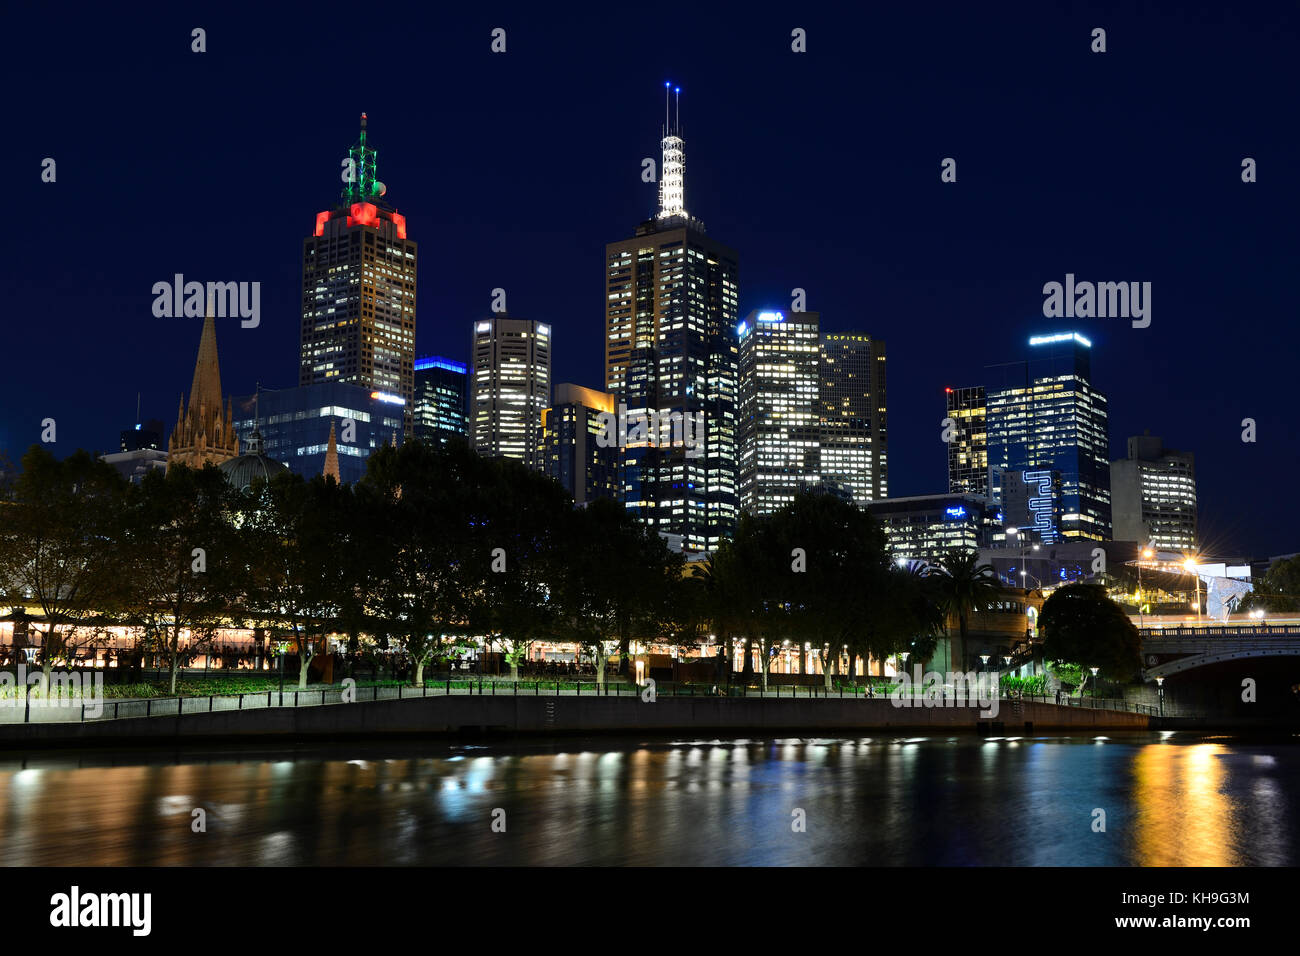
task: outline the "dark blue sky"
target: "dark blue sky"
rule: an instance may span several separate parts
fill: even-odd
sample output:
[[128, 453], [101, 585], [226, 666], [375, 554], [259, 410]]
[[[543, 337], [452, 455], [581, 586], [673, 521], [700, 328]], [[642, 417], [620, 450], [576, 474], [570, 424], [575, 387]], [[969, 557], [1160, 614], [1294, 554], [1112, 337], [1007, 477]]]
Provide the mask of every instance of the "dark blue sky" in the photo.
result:
[[[511, 313], [554, 324], [556, 380], [602, 385], [603, 248], [654, 211], [656, 186], [640, 182], [640, 159], [657, 155], [664, 79], [680, 84], [687, 149], [687, 208], [741, 255], [741, 308], [786, 307], [797, 285], [829, 330], [864, 330], [887, 341], [893, 496], [945, 490], [943, 386], [981, 383], [984, 365], [1021, 358], [1028, 335], [1074, 328], [1094, 341], [1094, 383], [1111, 397], [1111, 457], [1144, 428], [1197, 455], [1203, 535], [1207, 549], [1261, 555], [1300, 549], [1289, 487], [1300, 467], [1293, 420], [1297, 334], [1297, 5], [1290, 3], [1127, 9], [1087, 5], [872, 5], [868, 14], [797, 3], [689, 5], [670, 23], [657, 4], [612, 4], [571, 12], [477, 3], [467, 15], [436, 4], [204, 6], [138, 12], [51, 4], [8, 13], [6, 58], [11, 219], [3, 234], [0, 446], [17, 459], [49, 416], [58, 421], [58, 451], [113, 448], [143, 392], [143, 416], [171, 421], [192, 373], [199, 321], [153, 318], [151, 285], [178, 272], [199, 280], [262, 282], [262, 325], [218, 324], [223, 386], [229, 394], [296, 382], [301, 239], [338, 196], [340, 163], [366, 110], [383, 180], [420, 247], [417, 351], [467, 358], [470, 321], [488, 310], [491, 289], [505, 287]], [[1153, 282], [1152, 326], [1134, 330], [1125, 319], [1045, 320], [1041, 286], [1070, 272], [1082, 279]], [[957, 159], [958, 183], [940, 183], [941, 158]], [[1089, 52], [1091, 29], [1106, 28], [1108, 53]], [[207, 53], [190, 53], [192, 27], [207, 29]], [[1258, 160], [1258, 183], [1240, 182], [1244, 156]], [[507, 29], [507, 53], [490, 53], [490, 31]], [[808, 53], [790, 52], [792, 28], [807, 30]], [[1242, 418], [1257, 419], [1258, 443], [1241, 442]], [[57, 160], [57, 183], [40, 182], [42, 158]]]

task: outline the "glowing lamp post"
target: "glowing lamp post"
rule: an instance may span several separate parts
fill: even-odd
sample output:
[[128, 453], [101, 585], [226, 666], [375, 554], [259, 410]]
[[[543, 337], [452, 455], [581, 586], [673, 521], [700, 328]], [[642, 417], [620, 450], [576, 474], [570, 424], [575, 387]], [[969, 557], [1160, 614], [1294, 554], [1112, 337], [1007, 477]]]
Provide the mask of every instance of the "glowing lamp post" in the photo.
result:
[[1188, 558], [1184, 564], [1184, 568], [1195, 576], [1195, 603], [1198, 625], [1201, 621], [1200, 581], [1198, 572], [1198, 565], [1194, 559]]

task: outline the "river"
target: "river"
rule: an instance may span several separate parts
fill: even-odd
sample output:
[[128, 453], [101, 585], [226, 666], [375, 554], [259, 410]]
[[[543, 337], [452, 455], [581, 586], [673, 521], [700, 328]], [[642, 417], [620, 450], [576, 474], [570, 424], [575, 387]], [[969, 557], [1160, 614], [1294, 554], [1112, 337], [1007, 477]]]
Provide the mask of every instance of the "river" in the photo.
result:
[[1300, 862], [1300, 742], [1163, 733], [1018, 738], [861, 736], [834, 738], [628, 740], [608, 738], [472, 745], [429, 740], [270, 749], [0, 754], [0, 863], [7, 866], [632, 864], [639, 865], [1295, 865]]

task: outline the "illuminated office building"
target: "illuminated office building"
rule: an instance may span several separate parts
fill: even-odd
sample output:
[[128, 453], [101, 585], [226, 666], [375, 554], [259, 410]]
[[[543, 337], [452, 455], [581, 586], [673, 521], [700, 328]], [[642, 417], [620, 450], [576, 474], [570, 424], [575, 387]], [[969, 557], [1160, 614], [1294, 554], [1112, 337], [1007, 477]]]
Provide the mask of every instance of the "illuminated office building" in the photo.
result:
[[989, 497], [992, 485], [989, 463], [986, 417], [986, 392], [984, 386], [945, 388], [946, 406], [946, 417], [953, 419], [952, 430], [946, 443], [948, 462], [948, 484], [950, 493], [968, 493]]
[[1132, 541], [1159, 551], [1169, 551], [1192, 556], [1197, 553], [1197, 496], [1194, 454], [1164, 448], [1161, 439], [1147, 434], [1131, 437], [1127, 441], [1127, 458], [1110, 462], [1115, 540]]
[[962, 494], [901, 497], [876, 501], [867, 506], [867, 511], [880, 525], [885, 533], [890, 553], [897, 561], [938, 561], [948, 550], [956, 548], [975, 549], [988, 547], [1001, 537], [1002, 527], [997, 506], [982, 496]]
[[414, 402], [417, 244], [407, 238], [406, 218], [385, 201], [387, 187], [377, 179], [376, 151], [368, 145], [366, 114], [362, 114], [359, 141], [348, 152], [352, 181], [346, 181], [338, 204], [317, 214], [313, 235], [304, 239], [299, 385], [341, 382], [402, 398], [406, 433], [411, 433]]
[[542, 470], [542, 411], [550, 405], [551, 359], [551, 328], [547, 323], [498, 315], [474, 322], [471, 346], [473, 377], [470, 387], [470, 444], [481, 456], [514, 458], [537, 470]]
[[792, 501], [799, 491], [820, 484], [819, 314], [815, 312], [783, 312], [766, 310], [752, 312], [738, 325], [739, 355], [739, 399], [737, 413], [738, 485], [741, 510], [757, 515], [770, 514]]
[[688, 416], [704, 430], [702, 444], [679, 440], [632, 440], [620, 447], [620, 495], [626, 508], [659, 533], [680, 536], [687, 554], [713, 549], [733, 531], [737, 512], [735, 422], [738, 300], [738, 256], [732, 249], [707, 237], [703, 223], [686, 210], [684, 186], [684, 143], [679, 122], [669, 117], [666, 91], [658, 213], [638, 226], [633, 237], [609, 243], [605, 252], [606, 290], [605, 390], [632, 415]]
[[986, 392], [988, 455], [995, 500], [1003, 501], [1003, 474], [1017, 472], [1033, 522], [1025, 529], [1033, 540], [1049, 543], [1068, 537], [1108, 541], [1112, 536], [1107, 398], [1092, 386], [1090, 363], [1091, 342], [1082, 335], [1072, 332], [1031, 337], [1027, 360], [992, 367]]
[[555, 385], [553, 403], [542, 413], [543, 461], [546, 474], [564, 487], [579, 506], [598, 498], [616, 499], [618, 491], [617, 473], [618, 449], [615, 444], [602, 444], [600, 437], [603, 431], [600, 415], [616, 415], [614, 399], [609, 394], [567, 383]]
[[341, 382], [330, 382], [284, 389], [260, 388], [256, 393], [234, 400], [234, 428], [245, 445], [256, 431], [260, 433], [259, 451], [264, 456], [287, 466], [292, 471], [308, 479], [325, 474], [330, 458], [331, 434], [333, 428], [335, 476], [340, 482], [357, 482], [365, 475], [369, 456], [380, 447], [400, 443], [406, 415], [400, 397]]
[[864, 333], [850, 332], [837, 334], [822, 333], [820, 345], [819, 394], [820, 410], [820, 474], [823, 486], [843, 488], [859, 506], [888, 497], [888, 460], [885, 343]]
[[415, 363], [415, 387], [414, 434], [416, 438], [434, 445], [444, 445], [451, 438], [468, 436], [468, 416], [469, 370], [467, 365], [441, 356], [418, 358]]

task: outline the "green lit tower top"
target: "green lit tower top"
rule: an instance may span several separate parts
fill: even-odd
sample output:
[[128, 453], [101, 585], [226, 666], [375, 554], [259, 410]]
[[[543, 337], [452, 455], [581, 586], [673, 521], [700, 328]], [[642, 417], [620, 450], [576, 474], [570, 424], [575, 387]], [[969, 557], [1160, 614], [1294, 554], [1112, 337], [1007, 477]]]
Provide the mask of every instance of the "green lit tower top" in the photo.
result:
[[[385, 185], [376, 178], [377, 151], [368, 144], [367, 117], [363, 112], [359, 140], [349, 150], [342, 169], [343, 191], [335, 207], [317, 212], [313, 233], [304, 239], [302, 257], [303, 280], [299, 370], [300, 386], [337, 382], [360, 386], [371, 392], [371, 397], [402, 406], [406, 434], [413, 428], [417, 244], [408, 238], [406, 218], [387, 201]], [[339, 453], [352, 452], [340, 444]]]
[[382, 197], [386, 192], [386, 186], [377, 179], [377, 151], [367, 145], [367, 115], [363, 112], [360, 117], [360, 129], [359, 140], [349, 150], [349, 166], [344, 172], [344, 187], [341, 198], [347, 204], [369, 201]]

